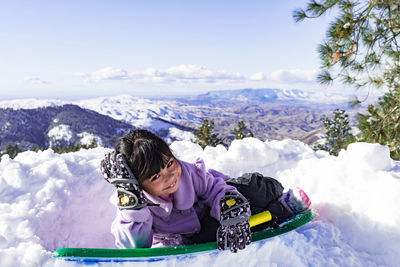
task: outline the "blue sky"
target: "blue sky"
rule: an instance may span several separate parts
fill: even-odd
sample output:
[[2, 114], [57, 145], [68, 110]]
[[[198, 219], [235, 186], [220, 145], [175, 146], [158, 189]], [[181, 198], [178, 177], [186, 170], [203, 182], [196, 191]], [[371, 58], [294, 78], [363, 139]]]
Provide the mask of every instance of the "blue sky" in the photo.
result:
[[281, 88], [309, 90], [334, 90], [313, 82], [319, 66], [317, 45], [323, 40], [329, 17], [295, 23], [291, 15], [295, 8], [304, 7], [307, 2], [302, 0], [265, 1], [207, 1], [172, 1], [166, 0], [126, 1], [80, 1], [70, 0], [66, 1], [0, 1], [0, 99], [22, 98], [27, 97], [73, 99], [107, 95], [128, 94], [142, 96], [164, 96], [196, 94], [212, 90], [251, 88]]

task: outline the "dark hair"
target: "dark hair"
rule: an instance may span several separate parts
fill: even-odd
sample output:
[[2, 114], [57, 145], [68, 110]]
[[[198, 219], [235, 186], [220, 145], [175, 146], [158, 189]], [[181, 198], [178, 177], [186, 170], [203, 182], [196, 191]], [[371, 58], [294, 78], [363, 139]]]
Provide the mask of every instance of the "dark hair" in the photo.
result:
[[155, 174], [165, 167], [168, 159], [172, 157], [175, 158], [167, 143], [155, 134], [149, 131], [141, 129], [132, 130], [120, 138], [116, 146], [116, 151], [123, 154], [126, 158], [129, 166], [133, 173], [140, 183], [147, 179], [151, 178]]

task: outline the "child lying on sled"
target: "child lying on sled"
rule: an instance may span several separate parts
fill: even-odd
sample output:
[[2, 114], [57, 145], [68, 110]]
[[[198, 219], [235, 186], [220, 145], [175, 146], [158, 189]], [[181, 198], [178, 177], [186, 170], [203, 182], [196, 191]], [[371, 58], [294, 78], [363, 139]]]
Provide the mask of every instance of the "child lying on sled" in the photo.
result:
[[[246, 174], [237, 178], [231, 178], [215, 170], [207, 170], [203, 161], [199, 159], [194, 163], [190, 163], [178, 160], [173, 154], [168, 146], [161, 138], [146, 130], [133, 130], [119, 139], [115, 151], [105, 155], [105, 159], [101, 163], [101, 170], [106, 180], [115, 186], [117, 190], [115, 201], [118, 207], [116, 217], [112, 224], [111, 230], [115, 238], [116, 246], [120, 248], [141, 248], [155, 246], [171, 246], [216, 241], [219, 249], [223, 250], [228, 247], [233, 253], [251, 243], [251, 232], [249, 222], [249, 216], [269, 209], [274, 219], [273, 224], [278, 224], [294, 214], [309, 208], [310, 203], [308, 197], [302, 190], [289, 190], [283, 194], [283, 186], [273, 178], [265, 177], [258, 173]], [[272, 222], [252, 228], [255, 232], [270, 226]]]

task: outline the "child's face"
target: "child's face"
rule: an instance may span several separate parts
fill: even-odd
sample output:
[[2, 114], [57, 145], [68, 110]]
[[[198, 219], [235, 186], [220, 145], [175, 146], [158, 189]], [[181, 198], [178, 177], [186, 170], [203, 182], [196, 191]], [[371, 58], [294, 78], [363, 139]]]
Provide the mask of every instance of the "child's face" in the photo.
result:
[[179, 163], [174, 157], [168, 159], [167, 163], [164, 168], [160, 170], [160, 172], [154, 175], [149, 179], [144, 180], [142, 183], [142, 188], [150, 194], [154, 196], [157, 196], [171, 194], [177, 191], [179, 185], [179, 181], [181, 174], [181, 167]]

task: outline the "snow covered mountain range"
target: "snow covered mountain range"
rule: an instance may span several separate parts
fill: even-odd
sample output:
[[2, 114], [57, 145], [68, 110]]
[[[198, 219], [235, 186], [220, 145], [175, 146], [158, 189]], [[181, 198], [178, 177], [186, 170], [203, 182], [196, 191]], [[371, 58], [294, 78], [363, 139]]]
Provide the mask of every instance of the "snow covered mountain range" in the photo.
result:
[[[215, 120], [215, 130], [227, 139], [231, 138], [233, 128], [237, 126], [238, 121], [243, 120], [255, 136], [263, 140], [268, 139], [281, 139], [288, 138], [297, 139], [310, 143], [316, 140], [316, 136], [322, 129], [321, 117], [328, 114], [338, 105], [332, 105], [332, 99], [341, 99], [328, 96], [321, 98], [321, 94], [309, 93], [297, 90], [261, 89], [235, 90], [216, 91], [192, 97], [171, 99], [148, 99], [125, 95], [110, 97], [103, 97], [74, 101], [64, 101], [56, 99], [20, 99], [4, 101], [0, 101], [0, 149], [4, 149], [8, 143], [15, 142], [23, 144], [27, 143], [41, 147], [57, 144], [78, 143], [86, 144], [89, 139], [95, 138], [97, 142], [110, 148], [118, 135], [127, 131], [131, 127], [145, 128], [154, 131], [169, 142], [177, 140], [193, 140], [193, 132], [202, 122], [203, 118]], [[81, 108], [74, 108], [74, 113], [81, 112], [81, 119], [68, 123], [57, 118], [61, 112], [66, 117], [65, 112], [70, 112], [71, 104]], [[115, 120], [107, 122], [112, 129], [116, 129], [113, 133], [108, 130], [101, 129], [95, 120], [103, 120], [100, 115], [107, 116]], [[42, 134], [39, 142], [31, 141], [33, 129]], [[24, 117], [35, 110], [35, 120]], [[57, 109], [58, 113], [49, 118], [49, 110]], [[307, 140], [302, 136], [309, 136], [311, 131], [311, 140]], [[117, 124], [122, 122], [126, 124], [122, 127]], [[342, 97], [340, 103], [344, 103], [346, 99]], [[76, 128], [86, 128], [80, 132]], [[86, 115], [90, 110], [91, 116]], [[80, 117], [77, 113], [73, 116]], [[100, 116], [94, 116], [94, 112]], [[28, 137], [24, 136], [29, 133]]]
[[269, 88], [265, 89], [251, 89], [231, 90], [213, 91], [192, 97], [185, 98], [180, 100], [187, 103], [199, 105], [211, 105], [228, 106], [240, 103], [250, 104], [273, 103], [299, 105], [322, 105], [344, 103], [348, 101], [348, 97], [338, 93], [335, 94], [324, 91], [316, 92], [310, 92], [294, 89], [272, 89]]

